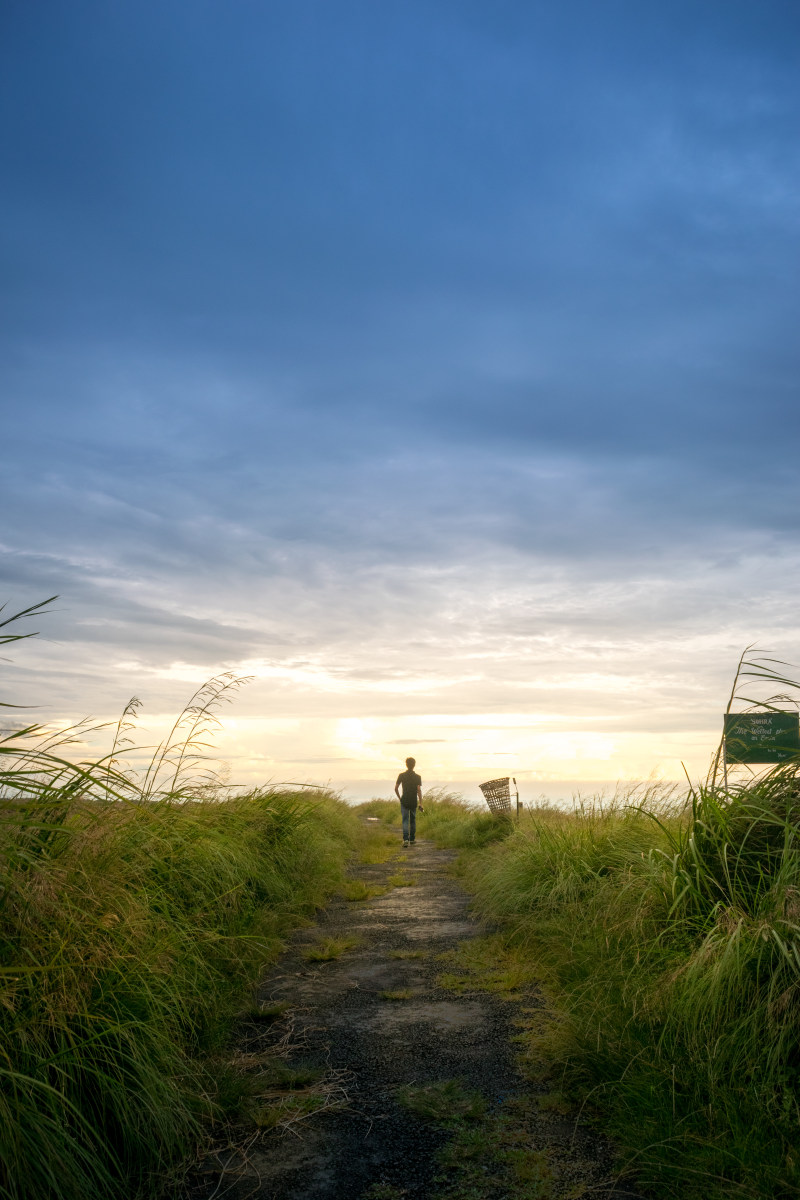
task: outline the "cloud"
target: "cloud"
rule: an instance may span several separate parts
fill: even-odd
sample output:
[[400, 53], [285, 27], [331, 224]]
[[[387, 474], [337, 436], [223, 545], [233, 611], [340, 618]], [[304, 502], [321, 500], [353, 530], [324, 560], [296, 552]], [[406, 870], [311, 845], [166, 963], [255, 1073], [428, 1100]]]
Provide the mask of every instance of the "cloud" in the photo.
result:
[[444, 744], [452, 739], [430, 738], [408, 738], [393, 739], [386, 742], [385, 745], [402, 745], [407, 746], [411, 745], [432, 744]]
[[[469, 755], [505, 753], [486, 740], [492, 714], [528, 722], [540, 741], [515, 741], [518, 754], [549, 744], [548, 770], [596, 737], [620, 769], [660, 754], [660, 735], [707, 736], [741, 646], [756, 639], [794, 655], [798, 567], [796, 203], [800, 166], [794, 133], [800, 93], [789, 50], [798, 21], [790, 5], [668, 5], [607, 4], [513, 5], [327, 6], [310, 2], [231, 14], [210, 4], [190, 20], [178, 2], [50, 15], [15, 11], [0, 56], [15, 111], [4, 148], [10, 183], [2, 207], [9, 266], [3, 292], [3, 427], [0, 502], [8, 514], [0, 557], [11, 607], [60, 593], [59, 607], [6, 671], [8, 692], [59, 714], [116, 713], [133, 690], [162, 718], [207, 676], [227, 667], [257, 676], [237, 706], [250, 733], [234, 737], [231, 760], [278, 772], [281, 764], [361, 761], [339, 745], [338, 721], [361, 721], [367, 770], [410, 729], [431, 733], [441, 768], [469, 774]], [[262, 735], [281, 747], [262, 757]]]

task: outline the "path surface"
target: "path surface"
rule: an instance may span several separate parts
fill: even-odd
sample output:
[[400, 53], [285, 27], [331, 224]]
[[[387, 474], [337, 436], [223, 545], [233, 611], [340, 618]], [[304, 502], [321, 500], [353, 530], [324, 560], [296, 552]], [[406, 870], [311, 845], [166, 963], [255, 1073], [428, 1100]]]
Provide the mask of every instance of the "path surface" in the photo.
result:
[[[309, 1089], [311, 1112], [298, 1112], [289, 1100], [285, 1120], [272, 1130], [250, 1126], [235, 1146], [223, 1147], [193, 1175], [192, 1200], [389, 1200], [430, 1200], [446, 1192], [434, 1155], [453, 1136], [449, 1130], [400, 1106], [403, 1086], [455, 1079], [484, 1096], [490, 1114], [532, 1087], [517, 1074], [511, 1042], [517, 1005], [483, 993], [452, 994], [435, 982], [444, 968], [440, 955], [482, 932], [468, 912], [468, 897], [447, 870], [455, 854], [425, 841], [408, 849], [406, 860], [354, 868], [353, 877], [388, 889], [384, 895], [359, 903], [337, 900], [319, 914], [316, 927], [299, 930], [291, 946], [260, 987], [259, 1000], [264, 1007], [287, 1005], [272, 1023], [245, 1023], [238, 1042], [238, 1063], [258, 1076], [278, 1054], [293, 1067], [317, 1069], [321, 1081]], [[540, 1129], [530, 1133], [558, 1163], [555, 1180], [524, 1195], [556, 1197], [582, 1194], [581, 1182], [593, 1184], [592, 1196], [625, 1195], [606, 1186], [609, 1156], [598, 1138], [563, 1117], [543, 1115]], [[306, 955], [323, 938], [358, 938], [358, 943], [335, 961], [309, 962]], [[414, 886], [391, 886], [389, 877], [401, 873], [415, 880]], [[491, 1183], [488, 1167], [486, 1197], [508, 1194]], [[267, 1111], [262, 1126], [275, 1118]]]

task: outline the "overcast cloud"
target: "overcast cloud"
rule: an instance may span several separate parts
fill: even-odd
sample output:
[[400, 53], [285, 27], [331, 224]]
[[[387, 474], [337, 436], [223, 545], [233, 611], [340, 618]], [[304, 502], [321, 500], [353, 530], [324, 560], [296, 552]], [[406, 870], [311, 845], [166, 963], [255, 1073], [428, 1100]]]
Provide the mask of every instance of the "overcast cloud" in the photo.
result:
[[235, 705], [222, 744], [235, 778], [383, 779], [416, 745], [428, 779], [472, 781], [508, 768], [528, 780], [616, 778], [705, 768], [736, 658], [750, 641], [798, 660], [798, 596], [800, 12], [793, 0], [486, 2], [126, 2], [8, 5], [0, 21], [0, 96], [3, 118], [1, 397], [2, 597], [12, 610], [59, 593], [58, 611], [38, 622], [43, 639], [16, 647], [3, 692], [50, 718], [113, 717], [133, 692], [143, 698], [153, 734], [199, 682], [224, 667], [257, 676]]

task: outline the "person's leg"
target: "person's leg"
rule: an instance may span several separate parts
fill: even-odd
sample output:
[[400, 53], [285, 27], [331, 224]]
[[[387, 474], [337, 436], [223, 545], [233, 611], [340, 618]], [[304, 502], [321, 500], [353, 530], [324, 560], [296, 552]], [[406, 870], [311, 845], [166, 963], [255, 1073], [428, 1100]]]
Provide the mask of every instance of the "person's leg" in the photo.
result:
[[409, 832], [410, 836], [409, 839], [411, 843], [415, 843], [416, 817], [416, 809], [412, 809], [408, 810], [409, 816]]
[[403, 838], [404, 842], [409, 842], [409, 822], [410, 810], [401, 804], [402, 822]]

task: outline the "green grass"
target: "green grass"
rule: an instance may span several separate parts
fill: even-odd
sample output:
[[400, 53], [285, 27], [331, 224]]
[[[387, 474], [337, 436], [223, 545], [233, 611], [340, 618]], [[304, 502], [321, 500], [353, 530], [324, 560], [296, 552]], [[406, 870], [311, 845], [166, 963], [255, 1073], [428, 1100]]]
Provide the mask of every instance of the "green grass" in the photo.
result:
[[504, 816], [496, 816], [482, 808], [469, 808], [458, 795], [439, 789], [430, 789], [424, 796], [424, 813], [418, 817], [418, 832], [420, 836], [433, 838], [439, 845], [461, 849], [476, 849], [506, 839], [514, 828], [512, 820]]
[[509, 944], [507, 939], [498, 934], [466, 940], [454, 950], [440, 956], [441, 961], [449, 968], [436, 978], [438, 985], [457, 994], [478, 990], [494, 994], [505, 1000], [517, 1000], [529, 993], [534, 986], [539, 973], [527, 954]]
[[477, 1092], [467, 1088], [459, 1079], [448, 1079], [417, 1086], [405, 1086], [398, 1089], [397, 1098], [399, 1105], [416, 1115], [441, 1124], [450, 1125], [462, 1121], [476, 1121], [483, 1116], [486, 1106], [484, 1098]]
[[452, 1123], [450, 1141], [437, 1152], [437, 1169], [432, 1196], [436, 1200], [589, 1200], [590, 1196], [608, 1196], [608, 1183], [602, 1163], [576, 1154], [572, 1134], [561, 1119], [543, 1116], [541, 1097], [531, 1094], [505, 1097], [502, 1103], [489, 1106], [478, 1120]]
[[408, 987], [404, 989], [386, 990], [379, 993], [382, 999], [393, 1002], [399, 1002], [411, 1000], [414, 996], [414, 991]]
[[[506, 838], [513, 830], [513, 822], [505, 817], [497, 817], [486, 811], [468, 807], [459, 796], [441, 789], [429, 789], [423, 796], [423, 812], [417, 810], [417, 836], [433, 838], [440, 845], [458, 848], [478, 848]], [[393, 846], [400, 832], [401, 810], [398, 801], [376, 799], [357, 806], [356, 810], [360, 815], [377, 817], [381, 820], [386, 836]]]
[[164, 1171], [197, 1144], [203, 1121], [215, 1119], [227, 1103], [237, 1103], [238, 1082], [227, 1078], [221, 1050], [266, 966], [275, 959], [288, 932], [342, 885], [347, 859], [360, 840], [359, 819], [333, 795], [262, 789], [224, 801], [200, 762], [202, 745], [214, 725], [214, 705], [228, 698], [237, 682], [227, 675], [200, 689], [138, 777], [125, 764], [138, 702], [127, 704], [108, 757], [96, 763], [74, 763], [66, 746], [35, 725], [4, 734], [0, 741], [0, 1192], [4, 1200], [103, 1200], [112, 1195], [148, 1196], [160, 1191]]
[[[366, 865], [378, 865], [397, 858], [401, 845], [397, 833], [391, 832], [382, 824], [378, 826], [370, 824], [361, 826], [358, 859], [359, 863]], [[357, 813], [361, 812], [363, 806], [358, 806], [352, 810]]]
[[273, 1048], [262, 1052], [239, 1054], [225, 1062], [223, 1076], [225, 1110], [225, 1120], [218, 1123], [206, 1145], [206, 1152], [211, 1158], [223, 1148], [229, 1149], [250, 1138], [254, 1127], [258, 1130], [289, 1129], [311, 1116], [327, 1111], [337, 1111], [347, 1105], [347, 1096], [341, 1085], [341, 1073], [300, 1062], [291, 1061]]
[[347, 1106], [348, 1098], [341, 1085], [340, 1073], [289, 1061], [268, 1052], [243, 1064], [251, 1072], [244, 1077], [248, 1086], [248, 1102], [239, 1109], [247, 1127], [254, 1125], [260, 1130], [293, 1129], [301, 1122], [310, 1117], [325, 1112], [337, 1111]]
[[258, 1087], [264, 1091], [291, 1092], [306, 1089], [320, 1082], [324, 1075], [324, 1071], [319, 1068], [303, 1066], [294, 1066], [278, 1057], [272, 1057], [265, 1062], [259, 1072], [258, 1079]]
[[[399, 827], [401, 823], [401, 812], [399, 802], [395, 800], [374, 799], [355, 806], [355, 810], [362, 818], [371, 817], [378, 817], [383, 826]], [[397, 833], [392, 833], [392, 844], [396, 844]]]
[[[4, 1200], [103, 1200], [111, 1195], [151, 1196], [163, 1189], [165, 1171], [199, 1141], [203, 1123], [245, 1105], [261, 1128], [291, 1128], [309, 1115], [347, 1103], [335, 1080], [306, 1079], [300, 1067], [257, 1064], [249, 1075], [232, 1069], [222, 1052], [234, 1019], [276, 1020], [281, 1007], [245, 1009], [255, 984], [282, 947], [284, 936], [333, 893], [346, 894], [345, 864], [354, 851], [364, 863], [399, 862], [400, 804], [381, 800], [350, 810], [333, 795], [262, 789], [224, 801], [202, 764], [202, 747], [217, 721], [214, 710], [244, 682], [226, 673], [200, 688], [139, 776], [127, 764], [138, 699], [126, 705], [105, 760], [76, 763], [65, 746], [80, 730], [53, 735], [36, 724], [0, 736], [0, 1197]], [[655, 1197], [689, 1200], [781, 1200], [800, 1196], [800, 767], [793, 762], [744, 783], [724, 780], [718, 761], [708, 783], [684, 798], [652, 788], [566, 811], [545, 807], [525, 812], [519, 827], [440, 792], [427, 794], [418, 834], [462, 851], [459, 868], [480, 913], [500, 931], [450, 955], [439, 982], [457, 992], [481, 988], [520, 1002], [517, 1020], [521, 1064], [534, 1079], [549, 1071], [553, 1090], [538, 1106], [579, 1102], [615, 1138], [621, 1167]], [[481, 1098], [454, 1079], [398, 1092], [406, 1109], [452, 1127], [457, 1160], [474, 1164], [445, 1195], [546, 1197], [553, 1159], [531, 1144], [532, 1119], [522, 1111], [484, 1114]], [[742, 658], [738, 678], [774, 679], [784, 694], [793, 682]], [[309, 948], [322, 962], [347, 952], [354, 939], [329, 939]], [[498, 1191], [483, 1171], [492, 1140], [498, 1145]], [[0, 645], [28, 635], [7, 632], [11, 622], [44, 606], [0, 621]], [[550, 1002], [542, 1007], [525, 1002], [535, 982]]]
[[292, 1125], [305, 1118], [330, 1107], [324, 1094], [313, 1093], [299, 1096], [293, 1094], [283, 1096], [251, 1113], [251, 1120], [259, 1128], [265, 1130]]
[[399, 872], [388, 877], [387, 881], [392, 887], [401, 888], [416, 886], [417, 882], [417, 878], [410, 875]]
[[[58, 837], [32, 855], [30, 831], [43, 823], [34, 805], [12, 800], [0, 805], [0, 846], [4, 851], [0, 920], [0, 1074], [3, 1080], [0, 1119], [1, 1194], [13, 1200], [36, 1196], [99, 1197], [118, 1192], [120, 1178], [144, 1187], [155, 1165], [180, 1157], [196, 1136], [198, 1118], [213, 1108], [214, 1082], [204, 1078], [203, 1060], [219, 1045], [244, 997], [278, 953], [285, 933], [340, 883], [348, 850], [350, 818], [338, 801], [277, 793], [261, 793], [228, 802], [99, 805], [75, 799], [59, 812]], [[24, 861], [14, 861], [21, 842], [29, 850]], [[258, 1012], [258, 1019], [270, 1020], [275, 1009]]]
[[345, 900], [352, 902], [366, 901], [380, 896], [386, 893], [386, 889], [380, 886], [369, 884], [361, 880], [347, 880], [342, 887], [342, 894]]
[[324, 962], [338, 960], [342, 955], [355, 947], [358, 943], [358, 938], [346, 936], [335, 938], [322, 938], [315, 943], [304, 949], [303, 955], [308, 962]]
[[270, 1023], [276, 1020], [282, 1016], [289, 1010], [289, 1003], [280, 1002], [264, 1006], [256, 1005], [249, 1007], [242, 1015], [243, 1019], [255, 1022], [263, 1022]]
[[735, 1195], [759, 1200], [800, 1195], [800, 1165], [796, 1151], [800, 1112], [800, 790], [798, 766], [794, 763], [726, 791], [710, 783], [687, 798], [650, 788], [566, 812], [546, 808], [530, 811], [502, 841], [480, 845], [464, 831], [468, 815], [453, 813], [453, 832], [440, 840], [465, 847], [459, 867], [483, 917], [501, 925], [501, 932], [451, 955], [439, 983], [456, 991], [480, 988], [522, 998], [536, 980], [550, 1004], [519, 1010], [519, 1051], [532, 1079], [549, 1072], [553, 1085], [595, 1112], [620, 1149], [620, 1168], [632, 1171], [653, 1195], [719, 1200]]

